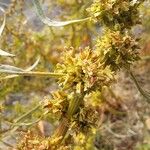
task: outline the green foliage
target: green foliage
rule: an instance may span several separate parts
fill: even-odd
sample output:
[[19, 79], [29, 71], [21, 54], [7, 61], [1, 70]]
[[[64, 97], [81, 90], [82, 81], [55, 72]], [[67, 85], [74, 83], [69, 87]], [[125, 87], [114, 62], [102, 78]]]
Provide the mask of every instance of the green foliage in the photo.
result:
[[109, 66], [103, 66], [103, 64], [101, 64], [99, 55], [96, 55], [94, 51], [91, 50], [87, 47], [77, 54], [76, 55], [75, 50], [69, 50], [67, 49], [64, 55], [62, 61], [64, 62], [61, 64], [57, 64], [55, 72], [57, 73], [61, 73], [67, 75], [64, 77], [60, 77], [58, 83], [59, 81], [59, 85], [63, 87], [63, 89], [69, 89], [70, 92], [76, 91], [76, 93], [82, 93], [82, 91], [87, 92], [91, 92], [89, 91], [100, 89], [105, 85], [109, 85], [109, 84], [113, 79], [113, 72], [111, 71]]
[[100, 57], [105, 64], [106, 65], [110, 65], [113, 70], [117, 70], [116, 69], [129, 66], [134, 61], [139, 59], [138, 52], [138, 51], [140, 48], [138, 44], [138, 40], [134, 39], [134, 37], [128, 33], [128, 31], [124, 33], [121, 33], [121, 31], [116, 31], [106, 30], [106, 31], [102, 37], [98, 39], [97, 38], [96, 47], [98, 49], [96, 49], [100, 56]]
[[99, 21], [103, 24], [110, 27], [110, 28], [117, 29], [131, 28], [134, 24], [135, 25], [140, 22], [140, 20], [138, 8], [139, 4], [140, 4], [144, 1], [142, 0], [136, 0], [138, 1], [130, 0], [123, 0], [125, 1], [115, 0], [110, 1], [104, 0], [95, 0], [94, 2], [88, 10], [93, 17], [94, 15], [94, 20]]

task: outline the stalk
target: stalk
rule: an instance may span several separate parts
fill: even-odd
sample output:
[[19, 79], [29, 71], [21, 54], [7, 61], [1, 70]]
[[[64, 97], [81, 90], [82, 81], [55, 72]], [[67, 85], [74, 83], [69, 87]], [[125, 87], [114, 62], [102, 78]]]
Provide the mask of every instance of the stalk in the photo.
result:
[[65, 75], [63, 74], [56, 73], [46, 72], [16, 72], [11, 74], [15, 74], [25, 76], [41, 76], [54, 77], [60, 77]]
[[61, 143], [65, 136], [69, 128], [69, 122], [70, 122], [68, 118], [65, 117], [63, 118], [62, 119], [59, 124], [59, 125], [55, 131], [52, 137], [55, 138], [60, 138], [58, 142], [58, 144]]
[[81, 93], [83, 94], [76, 94], [74, 98], [70, 101], [67, 114], [70, 119], [77, 111], [79, 107], [82, 102], [85, 95], [85, 93]]
[[60, 138], [60, 141], [59, 139], [58, 144], [61, 143], [65, 136], [69, 128], [70, 120], [72, 116], [76, 113], [77, 113], [78, 109], [84, 98], [85, 94], [86, 93], [78, 94], [76, 93], [73, 99], [70, 101], [67, 113], [67, 116], [63, 118], [62, 119], [58, 127], [55, 131], [52, 137], [56, 138]]
[[[65, 75], [63, 74], [58, 73], [46, 72], [40, 72], [36, 71], [38, 72], [29, 71], [25, 72], [26, 71], [20, 72], [13, 71], [9, 71], [5, 70], [7, 71], [0, 71], [0, 72], [5, 73], [13, 74], [14, 77], [17, 77], [18, 75], [27, 76], [40, 76], [45, 77], [43, 76], [50, 77], [61, 77]], [[6, 76], [7, 78], [11, 77], [10, 78], [13, 76], [9, 75], [8, 77]]]

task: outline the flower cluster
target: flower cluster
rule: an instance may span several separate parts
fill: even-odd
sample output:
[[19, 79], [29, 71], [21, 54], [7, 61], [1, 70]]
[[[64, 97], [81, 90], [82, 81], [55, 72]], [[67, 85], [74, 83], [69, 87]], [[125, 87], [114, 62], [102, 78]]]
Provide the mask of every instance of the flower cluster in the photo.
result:
[[119, 0], [95, 0], [91, 7], [87, 9], [91, 15], [92, 17], [93, 15], [94, 20], [98, 21], [103, 24], [112, 28], [118, 28], [118, 27], [122, 29], [127, 28], [131, 28], [131, 26], [135, 25], [140, 22], [140, 20], [138, 8], [139, 4], [143, 1], [141, 0], [136, 0], [138, 1], [130, 0], [123, 0], [125, 1]]
[[83, 106], [85, 107], [80, 107], [79, 111], [72, 117], [72, 121], [71, 121], [72, 123], [70, 127], [74, 132], [75, 133], [79, 134], [80, 132], [84, 133], [84, 134], [89, 132], [92, 128], [98, 126], [99, 116], [98, 112], [94, 109], [92, 108], [94, 107], [87, 107]]
[[22, 139], [18, 145], [17, 144], [17, 149], [20, 150], [26, 150], [33, 149], [48, 150], [49, 148], [49, 146], [47, 140], [42, 138], [43, 137], [39, 137], [39, 136], [34, 134], [32, 131], [28, 131], [28, 132], [24, 134]]
[[101, 38], [97, 39], [96, 45], [97, 49], [98, 54], [99, 52], [100, 57], [105, 64], [111, 66], [112, 69], [115, 70], [119, 68], [124, 67], [131, 64], [131, 63], [139, 58], [138, 55], [138, 49], [140, 48], [138, 44], [138, 40], [134, 39], [128, 32], [122, 33], [119, 32], [121, 31], [115, 31], [107, 30], [103, 36]]
[[58, 64], [56, 69], [55, 72], [65, 74], [65, 76], [60, 77], [59, 80], [59, 85], [63, 87], [64, 89], [68, 89], [72, 91], [76, 91], [76, 93], [81, 93], [81, 91], [87, 92], [91, 90], [101, 89], [104, 85], [108, 85], [114, 79], [113, 77], [114, 73], [111, 70], [109, 66], [104, 67], [104, 66], [100, 61], [100, 57], [95, 52], [88, 48], [85, 48], [85, 49], [76, 54], [75, 55], [74, 50], [67, 51], [63, 56], [63, 62], [62, 64]]
[[66, 113], [68, 105], [68, 101], [67, 96], [64, 92], [65, 91], [56, 91], [52, 93], [51, 92], [51, 97], [53, 98], [44, 100], [44, 104], [43, 105], [46, 110], [47, 110], [46, 113], [51, 113], [56, 115], [54, 116], [58, 116], [60, 118]]
[[35, 150], [33, 149], [38, 150], [70, 150], [69, 146], [62, 145], [60, 146], [59, 144], [59, 146], [56, 144], [59, 139], [55, 138], [54, 139], [46, 138], [39, 136], [35, 134], [33, 133], [35, 132], [29, 131], [23, 135], [23, 138], [17, 146], [17, 150]]

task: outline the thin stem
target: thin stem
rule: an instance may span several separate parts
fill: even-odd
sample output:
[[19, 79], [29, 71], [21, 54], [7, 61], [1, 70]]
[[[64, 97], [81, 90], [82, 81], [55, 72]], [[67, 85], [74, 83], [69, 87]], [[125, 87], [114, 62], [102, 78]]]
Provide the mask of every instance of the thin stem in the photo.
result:
[[128, 70], [129, 73], [137, 88], [143, 97], [147, 99], [148, 101], [149, 103], [150, 101], [150, 97], [149, 93], [148, 93], [142, 89], [137, 80], [132, 72]]
[[39, 104], [32, 109], [21, 116], [14, 121], [14, 123], [17, 123], [28, 117], [28, 116], [37, 110], [41, 107], [41, 104]]
[[[40, 108], [41, 104], [39, 104], [32, 109], [21, 116], [14, 121], [14, 123], [12, 123], [12, 125], [9, 131], [8, 129], [8, 133], [7, 131], [3, 136], [4, 137], [6, 137], [11, 135], [20, 127], [21, 123], [20, 125], [18, 123], [26, 118], [31, 114]], [[33, 122], [33, 123], [28, 124], [29, 126], [37, 122]], [[23, 125], [24, 125], [26, 124], [22, 124]], [[36, 121], [38, 121], [37, 119]], [[17, 125], [19, 126], [16, 126]]]
[[58, 142], [61, 143], [65, 136], [69, 128], [69, 121], [70, 123], [69, 119], [64, 117], [63, 119], [62, 117], [62, 119], [59, 124], [59, 125], [55, 131], [52, 137], [56, 138], [54, 137], [56, 137], [60, 138]]
[[34, 124], [35, 124], [40, 121], [42, 117], [41, 117], [36, 120], [32, 122], [24, 123], [26, 122], [22, 123], [16, 123], [12, 125], [14, 126], [30, 126]]
[[17, 72], [13, 71], [15, 72], [11, 71], [13, 72], [10, 71], [6, 72], [8, 71], [4, 72], [5, 73], [13, 74], [17, 75], [28, 76], [45, 76], [49, 77], [47, 76], [52, 77], [60, 77], [65, 75], [63, 74], [58, 73], [44, 72], [30, 72], [32, 71], [26, 72]]
[[77, 111], [84, 98], [85, 94], [86, 93], [82, 93], [78, 94], [76, 92], [74, 97], [70, 102], [67, 113], [67, 116], [63, 118], [62, 119], [58, 127], [55, 131], [52, 137], [53, 138], [60, 138], [60, 141], [59, 139], [58, 144], [61, 143], [65, 136], [69, 128], [69, 125], [71, 117], [76, 113], [77, 113]]

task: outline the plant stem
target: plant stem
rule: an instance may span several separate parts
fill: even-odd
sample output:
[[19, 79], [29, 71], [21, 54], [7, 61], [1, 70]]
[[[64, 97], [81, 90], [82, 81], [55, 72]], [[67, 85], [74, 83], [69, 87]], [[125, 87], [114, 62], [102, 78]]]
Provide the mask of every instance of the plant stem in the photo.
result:
[[7, 73], [12, 74], [14, 75], [5, 76], [7, 77], [0, 78], [0, 80], [7, 79], [19, 76], [19, 75], [26, 76], [42, 76], [45, 77], [43, 76], [48, 77], [57, 77], [55, 78], [64, 76], [64, 74], [55, 73], [47, 72], [34, 72], [30, 71], [26, 72], [15, 72], [7, 71], [3, 71], [3, 73]]
[[67, 114], [70, 119], [77, 111], [79, 107], [82, 102], [85, 95], [85, 93], [81, 94], [75, 94], [74, 98], [70, 101], [68, 110]]
[[62, 119], [58, 127], [55, 131], [52, 137], [56, 138], [60, 138], [60, 141], [59, 139], [58, 144], [61, 143], [65, 136], [69, 128], [70, 120], [72, 116], [76, 113], [77, 113], [78, 109], [84, 98], [85, 94], [86, 93], [78, 94], [76, 92], [74, 97], [70, 102], [67, 113], [67, 117], [62, 118]]
[[41, 104], [36, 105], [33, 109], [32, 109], [27, 112], [21, 116], [19, 118], [15, 119], [14, 123], [17, 123], [28, 117], [30, 115], [41, 107]]
[[128, 70], [129, 74], [130, 74], [131, 78], [134, 82], [138, 90], [145, 99], [146, 97], [147, 102], [150, 102], [150, 94], [142, 89], [137, 80], [132, 72], [133, 71]]
[[52, 137], [56, 137], [55, 138], [57, 137], [60, 138], [59, 143], [61, 143], [67, 132], [69, 128], [69, 121], [70, 123], [69, 119], [64, 117], [64, 119], [63, 117], [59, 125], [55, 131]]

